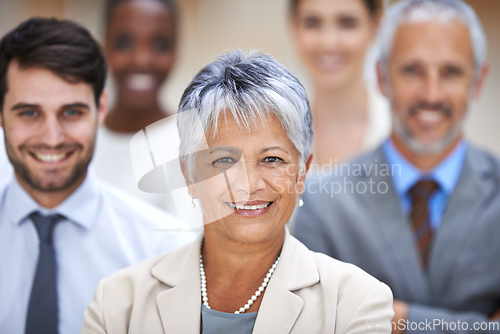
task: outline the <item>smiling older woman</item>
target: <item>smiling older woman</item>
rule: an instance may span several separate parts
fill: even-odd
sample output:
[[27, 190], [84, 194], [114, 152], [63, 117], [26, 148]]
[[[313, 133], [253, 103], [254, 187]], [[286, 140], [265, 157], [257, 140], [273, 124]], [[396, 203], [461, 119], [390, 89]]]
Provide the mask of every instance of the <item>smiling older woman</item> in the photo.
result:
[[225, 55], [200, 71], [185, 91], [179, 106], [178, 126], [181, 137], [181, 164], [191, 196], [198, 199], [204, 213], [204, 234], [195, 242], [175, 252], [152, 259], [126, 269], [101, 282], [85, 314], [85, 323], [82, 333], [323, 333], [391, 333], [392, 297], [389, 288], [356, 267], [310, 251], [290, 234], [285, 227], [303, 190], [305, 176], [311, 160], [311, 116], [305, 91], [299, 82], [281, 65], [269, 56], [237, 51]]

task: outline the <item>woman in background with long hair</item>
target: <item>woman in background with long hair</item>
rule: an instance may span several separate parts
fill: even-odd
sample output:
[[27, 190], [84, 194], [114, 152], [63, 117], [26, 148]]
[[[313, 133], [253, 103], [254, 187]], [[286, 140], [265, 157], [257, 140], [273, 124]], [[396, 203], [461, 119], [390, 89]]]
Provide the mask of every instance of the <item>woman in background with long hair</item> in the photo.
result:
[[363, 74], [366, 55], [376, 33], [379, 15], [379, 11], [376, 0], [290, 0], [290, 8], [294, 39], [297, 50], [310, 78], [313, 90], [311, 105], [314, 121], [314, 129], [315, 139], [313, 145], [316, 165], [329, 165], [350, 158], [360, 152], [378, 145], [388, 135], [390, 128], [390, 114], [384, 98], [372, 87], [367, 84]]

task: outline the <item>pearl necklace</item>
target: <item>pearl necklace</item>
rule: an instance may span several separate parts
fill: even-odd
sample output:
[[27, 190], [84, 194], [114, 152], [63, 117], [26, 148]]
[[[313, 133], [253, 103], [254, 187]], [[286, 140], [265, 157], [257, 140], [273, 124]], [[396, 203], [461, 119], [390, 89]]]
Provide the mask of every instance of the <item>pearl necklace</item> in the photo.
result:
[[[262, 293], [268, 284], [269, 281], [272, 276], [279, 261], [280, 257], [279, 256], [269, 270], [261, 285], [251, 298], [249, 299], [245, 305], [238, 310], [233, 313], [237, 314], [243, 313], [250, 308], [250, 307]], [[201, 292], [203, 301], [203, 305], [210, 309], [210, 307], [208, 303], [208, 299], [206, 285], [206, 277], [203, 264], [203, 256], [201, 251], [200, 254], [200, 266], [201, 288]]]

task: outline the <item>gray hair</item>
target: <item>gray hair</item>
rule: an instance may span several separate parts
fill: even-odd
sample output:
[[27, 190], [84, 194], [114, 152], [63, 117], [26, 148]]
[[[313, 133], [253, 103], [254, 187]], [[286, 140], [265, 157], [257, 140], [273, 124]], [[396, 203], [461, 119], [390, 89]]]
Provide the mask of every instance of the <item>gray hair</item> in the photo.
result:
[[446, 23], [454, 20], [458, 20], [464, 23], [469, 29], [475, 61], [475, 71], [477, 75], [485, 63], [487, 55], [487, 40], [481, 23], [473, 9], [467, 4], [459, 0], [400, 0], [389, 7], [383, 18], [378, 34], [377, 42], [379, 49], [379, 58], [382, 69], [387, 72], [388, 59], [389, 59], [396, 30], [401, 24], [407, 24], [434, 21], [441, 23]]
[[311, 151], [312, 139], [312, 118], [305, 89], [300, 83], [287, 69], [271, 56], [251, 51], [238, 50], [233, 52], [228, 52], [198, 72], [184, 92], [181, 98], [178, 110], [177, 124], [180, 138], [180, 155], [191, 168], [193, 154], [198, 150], [198, 146], [206, 140], [207, 136], [216, 137], [219, 120], [225, 113], [230, 114], [236, 121], [241, 130], [251, 131], [267, 116], [272, 115], [276, 116], [289, 139], [299, 153], [299, 161], [302, 169]]

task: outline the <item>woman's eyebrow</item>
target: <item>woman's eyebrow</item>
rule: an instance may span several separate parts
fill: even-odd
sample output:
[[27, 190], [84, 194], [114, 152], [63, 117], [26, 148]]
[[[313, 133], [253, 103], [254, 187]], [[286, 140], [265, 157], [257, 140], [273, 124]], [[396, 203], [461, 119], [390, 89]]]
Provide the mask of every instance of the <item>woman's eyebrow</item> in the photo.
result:
[[235, 154], [241, 154], [241, 150], [235, 147], [229, 146], [214, 146], [213, 148], [212, 146], [210, 153], [221, 152], [219, 151], [227, 152]]
[[283, 148], [279, 146], [273, 146], [271, 147], [265, 148], [260, 151], [260, 153], [264, 153], [271, 150], [280, 150], [288, 154], [291, 154], [288, 151]]

